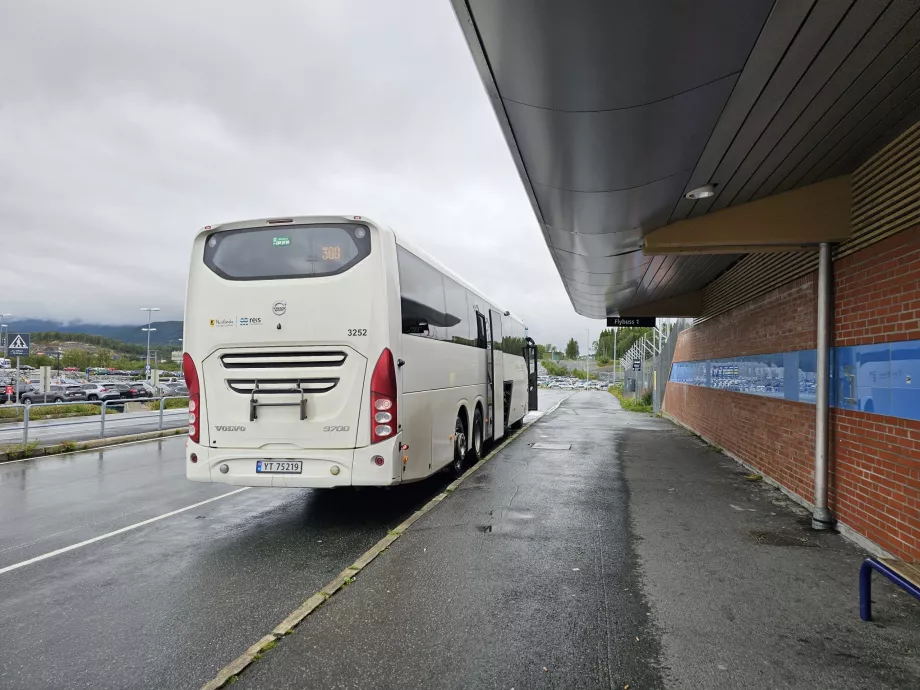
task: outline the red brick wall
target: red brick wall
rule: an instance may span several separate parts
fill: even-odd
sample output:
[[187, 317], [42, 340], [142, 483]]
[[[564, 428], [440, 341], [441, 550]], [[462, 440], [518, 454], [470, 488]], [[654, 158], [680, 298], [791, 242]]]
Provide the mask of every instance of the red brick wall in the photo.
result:
[[[831, 409], [831, 468], [829, 506], [837, 519], [898, 557], [920, 561], [920, 423], [872, 413]], [[663, 406], [665, 412], [807, 500], [813, 502], [813, 466], [815, 409], [813, 405], [686, 385], [668, 383]], [[920, 339], [920, 227], [897, 235], [835, 262], [835, 345], [841, 346]], [[680, 334], [674, 360], [684, 361], [815, 348], [816, 276], [812, 275], [786, 285], [718, 317], [706, 321]]]
[[687, 361], [725, 357], [760, 354], [816, 348], [816, 274], [811, 274], [787, 284], [745, 304], [680, 333], [674, 361]]
[[842, 346], [920, 339], [920, 226], [894, 236], [835, 262], [835, 345]]
[[830, 508], [838, 519], [890, 552], [905, 559], [920, 561], [920, 421], [903, 420], [870, 413], [833, 408], [831, 415], [833, 440], [835, 447], [832, 466]]

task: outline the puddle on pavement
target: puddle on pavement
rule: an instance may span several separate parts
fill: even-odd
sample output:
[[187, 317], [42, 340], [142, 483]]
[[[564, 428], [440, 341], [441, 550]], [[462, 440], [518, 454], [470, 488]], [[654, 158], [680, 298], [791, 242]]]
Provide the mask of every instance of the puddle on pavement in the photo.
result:
[[477, 530], [484, 533], [503, 533], [507, 534], [520, 532], [525, 525], [535, 517], [532, 513], [525, 511], [518, 511], [510, 509], [497, 509], [489, 512], [492, 519], [491, 524], [477, 526]]
[[787, 547], [817, 547], [818, 544], [809, 540], [807, 536], [781, 531], [751, 531], [749, 533], [756, 543], [763, 545]]

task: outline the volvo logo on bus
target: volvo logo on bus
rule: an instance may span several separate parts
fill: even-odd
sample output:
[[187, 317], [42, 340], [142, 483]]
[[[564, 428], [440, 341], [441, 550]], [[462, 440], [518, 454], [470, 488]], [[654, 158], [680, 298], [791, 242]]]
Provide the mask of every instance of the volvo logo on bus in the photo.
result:
[[234, 426], [226, 426], [216, 425], [215, 427], [216, 431], [227, 432], [231, 432], [238, 431], [242, 432], [246, 430], [245, 426], [238, 425]]
[[276, 301], [273, 305], [272, 309], [274, 314], [278, 316], [285, 314], [286, 310], [286, 301]]

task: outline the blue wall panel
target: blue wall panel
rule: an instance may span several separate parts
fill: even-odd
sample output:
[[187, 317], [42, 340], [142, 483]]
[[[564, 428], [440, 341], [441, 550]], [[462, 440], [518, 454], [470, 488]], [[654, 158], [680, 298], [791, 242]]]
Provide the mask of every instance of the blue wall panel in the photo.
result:
[[[859, 410], [920, 421], [920, 340], [891, 343], [834, 348], [830, 352], [830, 404], [847, 409]], [[816, 399], [817, 354], [814, 349], [771, 354], [673, 363], [669, 381], [813, 404]]]

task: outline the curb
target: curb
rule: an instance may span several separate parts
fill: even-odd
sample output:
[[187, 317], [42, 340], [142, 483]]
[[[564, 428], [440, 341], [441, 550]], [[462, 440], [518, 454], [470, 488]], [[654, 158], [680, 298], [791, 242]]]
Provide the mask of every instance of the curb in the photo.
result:
[[392, 530], [331, 581], [307, 599], [275, 627], [272, 631], [246, 650], [243, 654], [228, 664], [210, 681], [202, 686], [201, 690], [217, 690], [237, 681], [240, 673], [274, 647], [280, 639], [292, 633], [299, 624], [330, 598], [353, 582], [360, 572], [406, 532], [410, 526], [454, 492], [465, 480], [517, 438], [533, 424], [549, 415], [572, 395], [559, 401], [534, 421], [513, 432], [497, 446], [444, 489]]
[[0, 463], [13, 462], [21, 460], [61, 454], [135, 442], [182, 435], [187, 433], [188, 426], [121, 436], [109, 437], [65, 444], [57, 444], [4, 453], [0, 453]]

